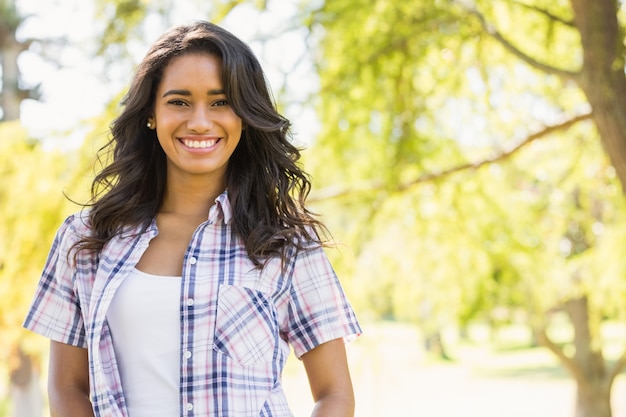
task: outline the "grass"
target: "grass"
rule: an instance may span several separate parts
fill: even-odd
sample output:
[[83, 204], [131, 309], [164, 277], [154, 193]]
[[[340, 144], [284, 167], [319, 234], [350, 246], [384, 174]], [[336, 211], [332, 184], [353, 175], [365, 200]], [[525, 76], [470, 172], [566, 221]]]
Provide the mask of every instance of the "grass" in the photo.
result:
[[[445, 362], [434, 359], [424, 352], [419, 334], [415, 327], [406, 324], [385, 322], [364, 324], [365, 334], [347, 347], [357, 402], [357, 417], [403, 416], [456, 417], [525, 417], [529, 416], [548, 417], [574, 417], [575, 384], [550, 352], [543, 348], [527, 348], [521, 342], [511, 343], [515, 338], [506, 337], [497, 345], [454, 342], [448, 349], [454, 360]], [[299, 362], [291, 357], [284, 376], [284, 385], [296, 416], [308, 416], [312, 406], [305, 375]], [[621, 374], [613, 388], [613, 417], [626, 417], [626, 376]]]

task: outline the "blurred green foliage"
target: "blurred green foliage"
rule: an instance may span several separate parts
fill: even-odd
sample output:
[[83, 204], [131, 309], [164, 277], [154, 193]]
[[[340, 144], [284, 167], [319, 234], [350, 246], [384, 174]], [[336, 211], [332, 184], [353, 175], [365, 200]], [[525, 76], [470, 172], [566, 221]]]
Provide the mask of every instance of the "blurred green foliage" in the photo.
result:
[[[626, 269], [618, 242], [624, 226], [624, 198], [592, 123], [584, 121], [534, 140], [533, 135], [589, 108], [585, 98], [577, 86], [531, 68], [485, 37], [483, 29], [464, 8], [440, 0], [407, 2], [342, 0], [327, 3], [315, 12], [311, 30], [323, 32], [318, 64], [321, 87], [316, 102], [323, 129], [306, 157], [318, 190], [320, 211], [326, 213], [335, 232], [355, 253], [337, 262], [345, 270], [362, 312], [423, 322], [429, 320], [466, 323], [507, 307], [509, 317], [519, 308], [534, 320], [575, 293], [590, 293], [599, 317], [625, 317], [620, 301], [626, 296], [623, 277]], [[580, 62], [576, 34], [570, 25], [558, 24], [522, 4], [503, 2], [480, 2], [487, 17], [531, 55], [549, 64], [576, 67]], [[568, 22], [572, 17], [567, 2], [549, 4], [550, 12]]]
[[[304, 165], [313, 177], [312, 208], [321, 214], [339, 244], [329, 254], [360, 316], [366, 320], [384, 318], [416, 323], [427, 334], [452, 326], [462, 332], [473, 322], [487, 322], [494, 333], [502, 325], [516, 323], [535, 329], [550, 328], [551, 319], [567, 300], [585, 296], [589, 299], [593, 344], [601, 350], [604, 341], [599, 330], [603, 321], [626, 322], [626, 257], [626, 198], [594, 125], [589, 119], [589, 102], [577, 84], [526, 63], [492, 40], [477, 17], [468, 12], [467, 3], [436, 0], [335, 0], [326, 3], [300, 2], [299, 24], [308, 31], [320, 89], [302, 105], [315, 107], [320, 123], [319, 134], [304, 155]], [[101, 142], [108, 123], [115, 115], [118, 96], [94, 123], [93, 133], [78, 152], [46, 151], [16, 123], [0, 125], [0, 297], [5, 301], [0, 312], [1, 347], [25, 341], [19, 328], [56, 228], [65, 216], [78, 208], [63, 197], [62, 190], [80, 202], [86, 201], [95, 150]], [[471, 3], [529, 57], [564, 72], [581, 65], [582, 55], [568, 0], [527, 2], [482, 0]], [[142, 39], [139, 29], [146, 16], [164, 13], [173, 5], [167, 2], [116, 1], [99, 3], [100, 18], [109, 22], [103, 33], [101, 51], [116, 59], [128, 59], [124, 49], [130, 40]], [[212, 13], [221, 18], [247, 1], [219, 1]], [[618, 12], [621, 24], [624, 19], [623, 6]], [[262, 10], [267, 2], [252, 2]]]

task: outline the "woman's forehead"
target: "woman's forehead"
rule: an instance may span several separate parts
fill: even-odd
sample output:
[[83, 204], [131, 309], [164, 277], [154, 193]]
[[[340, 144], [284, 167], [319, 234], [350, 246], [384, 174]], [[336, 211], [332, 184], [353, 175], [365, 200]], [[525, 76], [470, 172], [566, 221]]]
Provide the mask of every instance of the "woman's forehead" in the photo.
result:
[[210, 86], [211, 89], [222, 89], [221, 81], [222, 69], [222, 63], [220, 58], [212, 54], [206, 53], [195, 53], [191, 54], [185, 54], [172, 59], [164, 69], [159, 85], [158, 90], [161, 90], [175, 87], [180, 88], [184, 86], [190, 88], [200, 83], [203, 87]]

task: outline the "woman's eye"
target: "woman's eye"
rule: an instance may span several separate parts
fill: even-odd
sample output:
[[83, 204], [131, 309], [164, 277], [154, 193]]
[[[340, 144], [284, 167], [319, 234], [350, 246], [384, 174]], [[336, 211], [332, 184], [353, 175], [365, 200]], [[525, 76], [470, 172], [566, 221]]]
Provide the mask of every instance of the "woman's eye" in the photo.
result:
[[213, 103], [213, 106], [224, 106], [228, 105], [228, 101], [225, 99], [223, 100], [219, 100]]
[[186, 105], [186, 102], [182, 100], [171, 100], [167, 103], [177, 106], [182, 106]]

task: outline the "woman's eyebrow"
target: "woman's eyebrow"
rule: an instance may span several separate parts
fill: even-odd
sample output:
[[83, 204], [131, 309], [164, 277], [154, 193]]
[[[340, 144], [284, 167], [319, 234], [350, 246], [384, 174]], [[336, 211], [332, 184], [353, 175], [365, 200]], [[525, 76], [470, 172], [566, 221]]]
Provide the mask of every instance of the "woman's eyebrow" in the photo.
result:
[[213, 90], [209, 90], [207, 93], [207, 95], [211, 96], [218, 95], [224, 95], [225, 93], [223, 89], [215, 89]]
[[[172, 90], [166, 91], [162, 96], [163, 98], [172, 95], [191, 96], [191, 92], [189, 90], [179, 89], [174, 89]], [[225, 94], [223, 89], [216, 89], [212, 90], [208, 90], [207, 95], [212, 96], [217, 95], [221, 95]]]
[[163, 98], [168, 96], [173, 95], [190, 96], [191, 94], [192, 93], [188, 90], [187, 90], [173, 89], [175, 90], [170, 90], [165, 92], [162, 96]]

